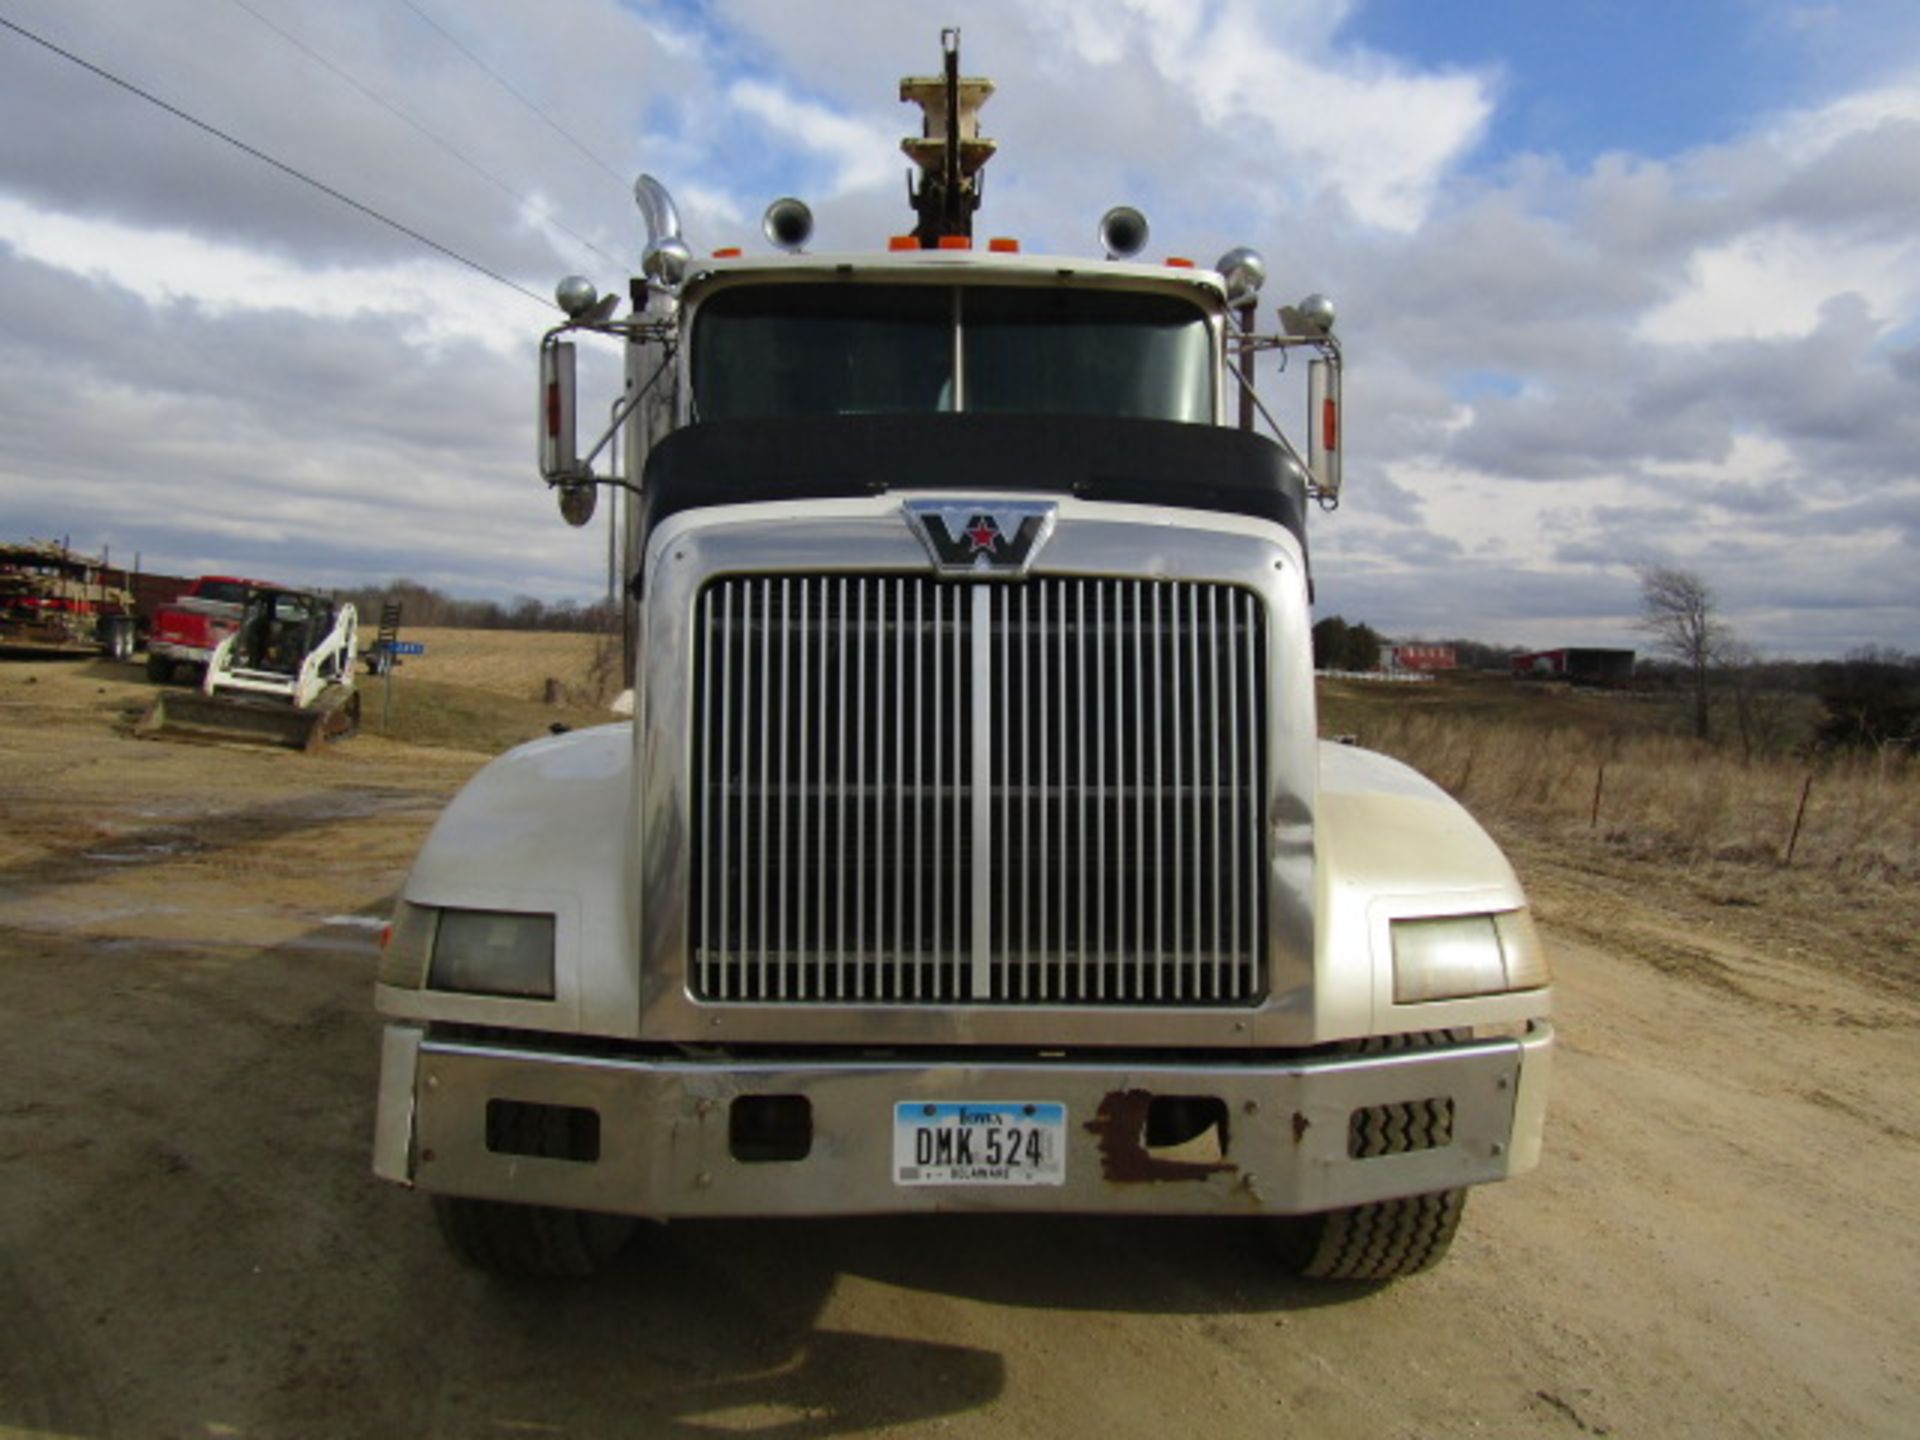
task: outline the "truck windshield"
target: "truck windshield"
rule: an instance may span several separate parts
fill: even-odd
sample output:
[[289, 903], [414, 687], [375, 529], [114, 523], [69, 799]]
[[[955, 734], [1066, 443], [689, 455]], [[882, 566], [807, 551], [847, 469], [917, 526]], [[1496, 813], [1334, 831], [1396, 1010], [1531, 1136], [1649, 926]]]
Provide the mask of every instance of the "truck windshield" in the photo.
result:
[[[733, 287], [715, 294], [699, 311], [692, 342], [692, 392], [696, 420], [967, 410], [1000, 413], [1103, 415], [1207, 423], [1213, 418], [1212, 345], [1201, 309], [1170, 295], [1025, 287], [963, 287], [828, 283]], [[955, 356], [963, 357], [962, 385], [954, 386]]]

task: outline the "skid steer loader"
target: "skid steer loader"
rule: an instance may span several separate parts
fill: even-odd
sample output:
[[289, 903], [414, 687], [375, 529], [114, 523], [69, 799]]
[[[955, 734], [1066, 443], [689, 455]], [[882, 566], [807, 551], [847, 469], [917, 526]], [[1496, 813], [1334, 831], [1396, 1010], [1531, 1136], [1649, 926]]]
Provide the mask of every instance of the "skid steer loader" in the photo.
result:
[[154, 738], [270, 744], [314, 752], [326, 741], [350, 735], [357, 727], [361, 700], [353, 685], [357, 654], [357, 615], [351, 604], [338, 603], [311, 592], [262, 587], [249, 593], [239, 627], [214, 650], [198, 694], [176, 691], [161, 694], [136, 725], [135, 733]]

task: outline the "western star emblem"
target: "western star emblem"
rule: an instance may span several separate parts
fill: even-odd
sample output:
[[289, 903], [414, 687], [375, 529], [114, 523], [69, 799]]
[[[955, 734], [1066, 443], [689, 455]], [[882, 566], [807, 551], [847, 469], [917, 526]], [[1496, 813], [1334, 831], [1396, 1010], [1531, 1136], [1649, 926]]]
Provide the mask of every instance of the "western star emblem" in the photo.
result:
[[1039, 550], [1051, 535], [1057, 510], [1053, 502], [962, 500], [905, 500], [902, 509], [942, 575], [982, 578], [1016, 578], [1025, 574]]

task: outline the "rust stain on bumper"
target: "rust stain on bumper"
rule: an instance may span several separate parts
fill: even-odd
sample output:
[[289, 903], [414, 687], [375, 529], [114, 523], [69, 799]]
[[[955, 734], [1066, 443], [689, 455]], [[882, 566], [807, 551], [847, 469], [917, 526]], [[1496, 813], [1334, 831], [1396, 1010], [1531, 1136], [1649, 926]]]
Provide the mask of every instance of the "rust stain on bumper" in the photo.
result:
[[[1132, 1183], [1204, 1180], [1212, 1175], [1236, 1172], [1239, 1166], [1226, 1159], [1203, 1161], [1166, 1158], [1157, 1154], [1144, 1143], [1152, 1094], [1144, 1090], [1111, 1091], [1103, 1097], [1094, 1118], [1086, 1122], [1084, 1128], [1098, 1140], [1104, 1179], [1114, 1183]], [[1227, 1153], [1227, 1137], [1224, 1118], [1218, 1127], [1221, 1153]]]

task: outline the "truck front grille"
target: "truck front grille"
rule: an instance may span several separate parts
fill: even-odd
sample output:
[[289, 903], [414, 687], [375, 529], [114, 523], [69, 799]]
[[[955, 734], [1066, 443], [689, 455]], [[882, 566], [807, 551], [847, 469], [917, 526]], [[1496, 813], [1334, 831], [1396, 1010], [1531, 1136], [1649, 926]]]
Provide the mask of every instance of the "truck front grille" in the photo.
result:
[[694, 625], [691, 991], [698, 1000], [791, 1003], [1172, 1006], [1253, 1005], [1265, 996], [1261, 820], [1265, 702], [1263, 609], [1253, 592], [1221, 584], [1101, 579], [951, 584], [927, 576], [859, 575], [724, 577], [701, 591]]

